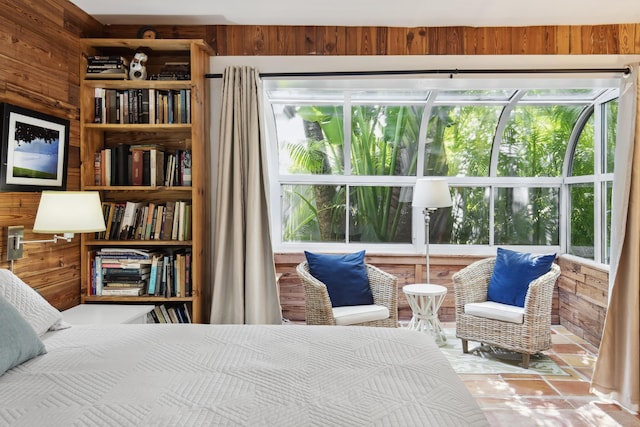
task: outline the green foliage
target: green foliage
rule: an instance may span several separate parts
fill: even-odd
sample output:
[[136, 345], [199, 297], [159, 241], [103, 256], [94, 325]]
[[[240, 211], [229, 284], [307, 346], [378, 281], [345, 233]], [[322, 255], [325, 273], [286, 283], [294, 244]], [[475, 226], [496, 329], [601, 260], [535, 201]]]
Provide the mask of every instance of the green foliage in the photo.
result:
[[[518, 105], [511, 113], [502, 135], [495, 135], [504, 107], [493, 105], [435, 105], [425, 127], [421, 129], [423, 106], [354, 104], [344, 112], [342, 106], [309, 106], [287, 107], [304, 124], [306, 140], [288, 147], [291, 164], [289, 173], [365, 176], [416, 176], [419, 167], [425, 176], [454, 176], [487, 177], [491, 175], [490, 164], [495, 142], [500, 141], [497, 163], [497, 177], [561, 177], [569, 138], [585, 106], [541, 103]], [[411, 242], [411, 212], [409, 189], [401, 186], [355, 185], [285, 185], [283, 228], [285, 241]], [[440, 209], [432, 216], [430, 241], [457, 244], [488, 244], [490, 240], [490, 196], [494, 190], [494, 243], [499, 244], [538, 245], [557, 245], [559, 241], [559, 188], [531, 187], [491, 188], [487, 186], [452, 188], [454, 206], [450, 209]], [[572, 240], [577, 244], [593, 242], [593, 199], [573, 197]], [[582, 130], [573, 164], [573, 174], [594, 174], [594, 132], [592, 118]], [[607, 112], [607, 155], [612, 158], [615, 145], [615, 117], [618, 103], [610, 103]], [[421, 132], [425, 139], [424, 164], [418, 165], [418, 143]], [[349, 153], [350, 169], [346, 171], [345, 156]], [[347, 127], [351, 130], [348, 140], [345, 134]]]

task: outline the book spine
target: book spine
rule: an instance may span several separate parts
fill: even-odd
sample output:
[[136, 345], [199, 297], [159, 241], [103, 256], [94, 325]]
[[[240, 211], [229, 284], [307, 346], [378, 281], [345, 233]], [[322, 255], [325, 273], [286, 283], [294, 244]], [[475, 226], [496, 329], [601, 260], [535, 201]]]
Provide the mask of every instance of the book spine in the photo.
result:
[[95, 153], [94, 154], [94, 184], [98, 186], [102, 185], [102, 157], [101, 152], [97, 152]]

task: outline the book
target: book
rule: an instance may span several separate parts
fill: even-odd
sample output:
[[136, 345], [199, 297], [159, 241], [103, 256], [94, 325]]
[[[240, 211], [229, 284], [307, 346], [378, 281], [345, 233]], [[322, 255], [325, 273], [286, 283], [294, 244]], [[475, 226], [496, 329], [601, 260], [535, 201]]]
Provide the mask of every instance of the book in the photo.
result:
[[155, 203], [151, 202], [150, 202], [148, 206], [148, 210], [144, 236], [143, 240], [150, 240], [151, 230], [152, 225], [153, 221], [153, 217], [155, 213]]
[[153, 235], [153, 240], [160, 240], [161, 236], [161, 233], [164, 220], [164, 208], [166, 208], [162, 205], [158, 205], [157, 208], [156, 212], [156, 216], [155, 229]]
[[150, 151], [142, 151], [142, 185], [149, 186], [151, 185], [151, 158]]
[[122, 259], [151, 259], [154, 254], [148, 250], [144, 249], [117, 247], [103, 247], [98, 250], [97, 254], [105, 258]]
[[141, 150], [133, 149], [131, 151], [132, 166], [131, 179], [131, 185], [135, 186], [139, 186], [143, 185], [143, 153]]
[[103, 119], [104, 97], [104, 88], [94, 88], [94, 118], [93, 123], [103, 123]]
[[100, 152], [96, 152], [95, 154], [94, 152], [94, 185], [98, 186], [102, 185], [102, 175], [101, 154]]
[[178, 216], [178, 225], [177, 240], [181, 241], [185, 241], [185, 218], [186, 206], [186, 202], [182, 201], [177, 202]]
[[153, 311], [155, 313], [157, 320], [158, 318], [158, 323], [167, 323], [167, 321], [160, 307], [161, 306], [156, 306]]
[[191, 150], [184, 150], [182, 160], [182, 186], [192, 186], [191, 165], [192, 165]]
[[142, 287], [111, 287], [107, 285], [103, 287], [101, 296], [141, 296], [143, 291]]
[[119, 238], [120, 226], [125, 207], [125, 205], [121, 203], [116, 203], [114, 206], [114, 212], [111, 223], [110, 231], [109, 240], [116, 240]]
[[171, 240], [173, 225], [174, 217], [174, 213], [176, 202], [174, 201], [167, 201], [165, 207], [164, 211], [165, 215], [164, 216], [163, 225], [160, 238], [162, 240]]
[[186, 303], [183, 303], [182, 309], [183, 309], [182, 311], [187, 321], [184, 323], [191, 323], [191, 317], [189, 311], [189, 309]]
[[166, 321], [166, 323], [172, 323], [166, 307], [163, 303], [160, 307], [160, 309]]
[[167, 310], [168, 313], [172, 323], [181, 323], [178, 317], [175, 307], [171, 307], [167, 308]]
[[123, 215], [120, 223], [118, 235], [120, 240], [128, 240], [130, 235], [134, 233], [130, 230], [134, 225], [134, 220], [136, 212], [142, 204], [141, 202], [135, 202], [127, 201], [125, 204]]
[[156, 288], [158, 273], [158, 257], [154, 256], [152, 259], [150, 274], [147, 291], [148, 295], [156, 295]]

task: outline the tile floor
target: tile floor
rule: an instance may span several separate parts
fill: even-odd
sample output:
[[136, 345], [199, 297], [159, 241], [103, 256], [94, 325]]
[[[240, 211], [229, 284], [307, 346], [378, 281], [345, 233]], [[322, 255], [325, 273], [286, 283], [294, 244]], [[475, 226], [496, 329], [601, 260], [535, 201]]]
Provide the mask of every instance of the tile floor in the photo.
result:
[[[615, 404], [605, 403], [589, 392], [590, 381], [596, 357], [597, 348], [560, 326], [553, 326], [553, 348], [546, 352], [570, 376], [543, 376], [535, 374], [486, 375], [462, 374], [460, 376], [485, 413], [491, 425], [495, 427], [563, 426], [580, 427], [640, 426], [640, 416], [633, 415], [623, 410]], [[454, 323], [442, 323], [446, 327], [455, 327]]]

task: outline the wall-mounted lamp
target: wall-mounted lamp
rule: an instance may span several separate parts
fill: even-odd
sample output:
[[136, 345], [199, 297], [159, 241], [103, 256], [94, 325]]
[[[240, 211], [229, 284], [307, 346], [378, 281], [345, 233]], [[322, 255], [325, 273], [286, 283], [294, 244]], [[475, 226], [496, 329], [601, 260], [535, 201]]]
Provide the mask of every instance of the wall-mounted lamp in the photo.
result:
[[[37, 233], [45, 233], [54, 234], [53, 239], [24, 241], [24, 226], [8, 226], [8, 244], [7, 259], [11, 261], [23, 257], [23, 244], [56, 242], [60, 240], [71, 241], [75, 233], [97, 232], [106, 230], [100, 199], [98, 192], [62, 191], [43, 191], [41, 197], [32, 232]], [[63, 233], [62, 237], [54, 233]]]

